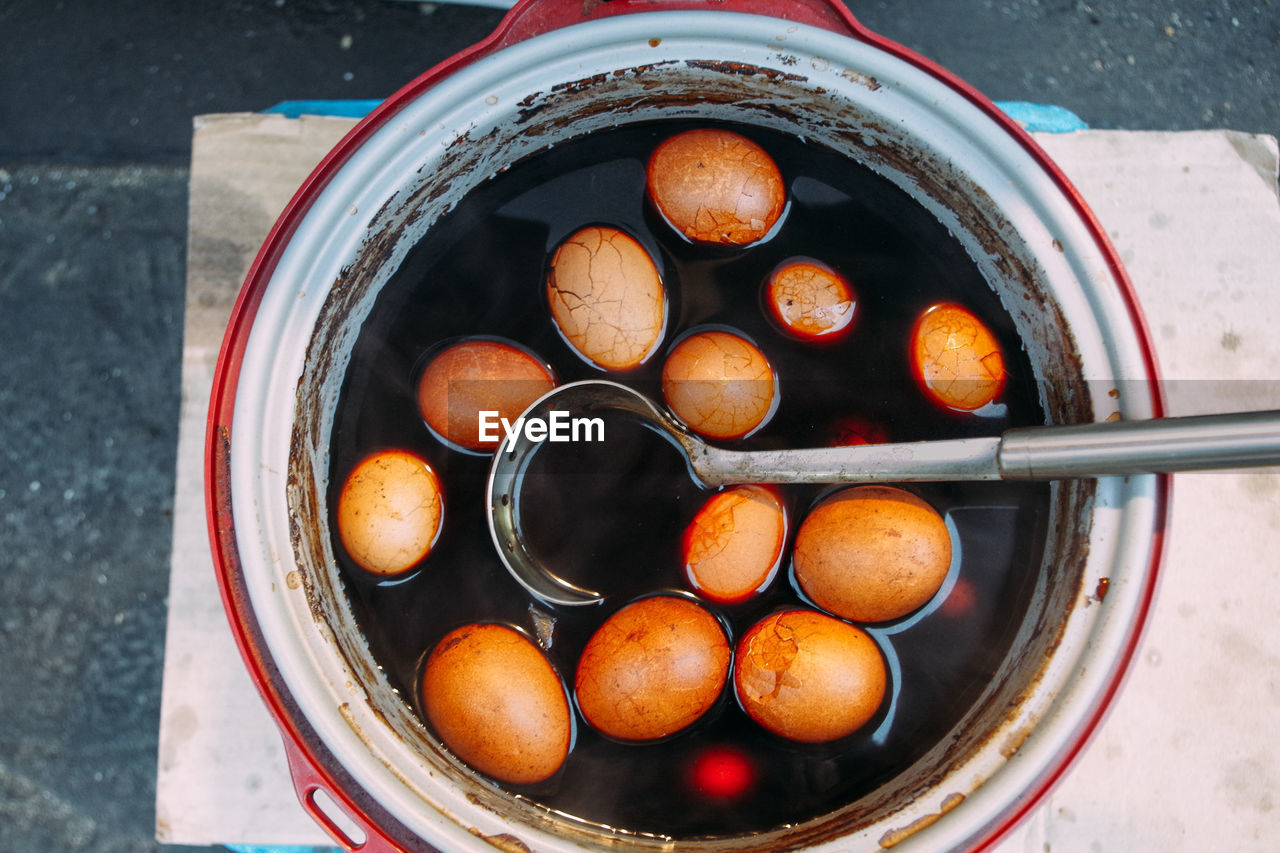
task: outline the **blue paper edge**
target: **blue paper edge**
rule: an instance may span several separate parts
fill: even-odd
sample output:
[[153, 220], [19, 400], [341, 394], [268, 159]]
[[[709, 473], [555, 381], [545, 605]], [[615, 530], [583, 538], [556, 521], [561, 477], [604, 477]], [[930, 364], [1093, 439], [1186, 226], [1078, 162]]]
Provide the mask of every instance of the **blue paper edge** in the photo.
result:
[[1029, 132], [1066, 133], [1089, 129], [1088, 125], [1073, 112], [1061, 106], [1020, 101], [996, 101], [995, 105], [1002, 111]]
[[380, 104], [381, 100], [293, 100], [277, 103], [261, 112], [272, 114], [279, 114], [291, 118], [298, 118], [304, 115], [329, 116], [363, 118]]
[[[996, 101], [995, 105], [1026, 130], [1030, 132], [1065, 133], [1088, 129], [1088, 125], [1073, 112], [1061, 106], [1020, 101]], [[297, 100], [281, 102], [268, 108], [262, 112], [296, 118], [307, 115], [363, 118], [380, 104], [380, 100]]]

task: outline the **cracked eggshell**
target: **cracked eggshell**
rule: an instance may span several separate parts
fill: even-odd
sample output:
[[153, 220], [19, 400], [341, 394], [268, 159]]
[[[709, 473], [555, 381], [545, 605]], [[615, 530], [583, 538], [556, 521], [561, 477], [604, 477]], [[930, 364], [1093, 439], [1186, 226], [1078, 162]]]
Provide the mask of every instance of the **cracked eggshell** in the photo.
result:
[[840, 489], [817, 503], [799, 526], [793, 551], [793, 569], [797, 583], [814, 604], [830, 613], [856, 622], [875, 623], [899, 618], [922, 606], [939, 590], [951, 566], [952, 542], [945, 521], [931, 505], [913, 493], [894, 487], [870, 485]]
[[718, 619], [698, 603], [678, 596], [662, 595], [641, 599], [620, 609], [599, 627], [586, 644], [576, 670], [575, 693], [579, 710], [593, 728], [610, 738], [625, 741], [648, 741], [664, 738], [692, 725], [715, 704], [727, 680], [731, 657], [729, 640]]
[[425, 661], [421, 683], [421, 697], [425, 715], [438, 736], [463, 761], [482, 773], [511, 784], [533, 784], [547, 779], [558, 771], [571, 749], [573, 730], [572, 717], [566, 692], [554, 668], [531, 640], [509, 626], [482, 623], [462, 626], [442, 638]]
[[954, 303], [942, 303], [928, 308], [918, 319], [913, 329], [910, 345], [910, 359], [912, 372], [921, 388], [930, 399], [945, 408], [962, 411], [975, 411], [993, 402], [1003, 390], [1006, 378], [1003, 355], [996, 338], [983, 322], [967, 309]]
[[853, 289], [847, 279], [825, 264], [809, 258], [795, 258], [781, 264], [770, 275], [766, 283], [765, 302], [771, 315], [781, 328], [794, 337], [804, 340], [828, 340], [836, 338], [849, 329], [855, 315], [856, 297]]
[[649, 253], [632, 236], [612, 227], [592, 226], [576, 231], [555, 250], [548, 273], [546, 293], [552, 317], [563, 338], [587, 361], [605, 370], [630, 370], [643, 364], [657, 350], [665, 330], [667, 299], [659, 272]]
[[739, 134], [722, 129], [702, 128], [683, 132], [664, 141], [653, 151], [647, 166], [647, 188], [649, 196], [661, 216], [677, 231], [693, 242], [735, 245], [747, 245], [764, 239], [783, 215], [786, 199], [785, 183], [776, 163], [759, 145]]
[[347, 476], [338, 497], [336, 520], [339, 537], [348, 555], [361, 567], [375, 574], [396, 575], [408, 571], [426, 556], [436, 541], [442, 525], [444, 500], [437, 474], [426, 461], [407, 451], [389, 450], [372, 454], [361, 461]]
[[772, 614], [749, 629], [738, 645], [733, 683], [739, 703], [754, 722], [784, 738], [807, 743], [829, 742], [850, 735], [870, 721], [876, 715], [885, 694], [888, 679], [882, 654], [871, 636], [857, 627], [816, 611], [795, 609]]
[[786, 511], [774, 489], [756, 485], [728, 487], [711, 496], [699, 510], [683, 533], [683, 547], [686, 575], [694, 590], [706, 598], [723, 603], [739, 602], [764, 589], [774, 577], [780, 564], [787, 533]]
[[664, 364], [662, 376], [663, 395], [672, 412], [692, 430], [711, 439], [735, 439], [747, 436], [764, 426], [778, 406], [778, 387], [775, 373], [769, 360], [759, 348], [739, 334], [720, 330], [709, 330], [691, 333], [679, 341], [669, 353]]

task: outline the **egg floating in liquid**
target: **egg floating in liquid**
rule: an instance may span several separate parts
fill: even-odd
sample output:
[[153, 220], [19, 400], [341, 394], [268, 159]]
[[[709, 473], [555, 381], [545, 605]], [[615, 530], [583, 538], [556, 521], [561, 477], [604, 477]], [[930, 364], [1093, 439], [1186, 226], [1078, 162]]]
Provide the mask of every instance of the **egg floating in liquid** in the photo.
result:
[[662, 388], [665, 399], [674, 414], [695, 432], [712, 439], [736, 439], [749, 435], [761, 427], [773, 413], [778, 404], [777, 381], [770, 361], [758, 347], [742, 336], [728, 331], [710, 330], [691, 334], [679, 341], [667, 356], [662, 373]]
[[912, 332], [910, 354], [912, 369], [924, 392], [941, 406], [962, 411], [975, 411], [994, 401], [1003, 389], [1006, 379], [1003, 354], [993, 334], [982, 321], [962, 306], [946, 303], [932, 306], [920, 316]]
[[778, 323], [790, 333], [802, 339], [829, 339], [846, 331], [854, 319], [856, 300], [853, 288], [846, 279], [826, 265], [811, 259], [791, 259], [774, 270], [767, 280], [765, 297], [767, 306]]
[[666, 298], [660, 275], [650, 255], [634, 238], [615, 228], [589, 226], [574, 233], [556, 249], [547, 278], [547, 296], [554, 322], [569, 344], [586, 360], [606, 370], [630, 370], [644, 363], [657, 350], [665, 327]]
[[781, 560], [787, 534], [786, 512], [775, 490], [760, 486], [733, 486], [715, 494], [699, 509], [683, 535], [684, 567], [692, 589], [715, 602], [728, 603], [739, 602], [760, 591], [772, 580]]
[[515, 421], [532, 402], [555, 387], [556, 381], [551, 369], [538, 358], [512, 342], [493, 339], [472, 339], [450, 345], [432, 357], [423, 370], [418, 382], [417, 399], [420, 413], [427, 425], [447, 442], [472, 451], [489, 452], [496, 448], [502, 439], [502, 429], [491, 430], [489, 439], [481, 438], [479, 412], [496, 411], [497, 417]]
[[336, 524], [341, 542], [352, 559], [367, 571], [386, 576], [397, 575], [409, 570], [426, 556], [439, 535], [444, 513], [443, 495], [436, 473], [426, 461], [407, 451], [389, 450], [372, 454], [357, 465], [346, 478], [338, 499]]
[[882, 656], [873, 638], [855, 626], [816, 611], [797, 609], [773, 614], [751, 628], [739, 643], [735, 664], [734, 686], [739, 700], [749, 716], [765, 728], [787, 739], [812, 743], [832, 741], [852, 734], [872, 719], [881, 706], [888, 680]]
[[874, 485], [844, 488], [823, 499], [800, 523], [794, 548], [794, 573], [799, 586], [820, 608], [855, 622], [875, 623], [896, 619], [922, 606], [940, 589], [950, 567], [952, 554], [951, 536], [942, 517], [925, 501], [905, 489]]
[[725, 684], [732, 655], [726, 634], [715, 616], [695, 602], [681, 597], [663, 595], [645, 598], [624, 607], [603, 623], [586, 644], [578, 663], [574, 687], [578, 706], [587, 722], [608, 737], [628, 741], [645, 741], [667, 737], [693, 724], [714, 705]]
[[669, 138], [657, 147], [649, 160], [647, 170], [648, 194], [660, 213], [674, 229], [692, 241], [733, 245], [746, 245], [763, 239], [776, 224], [784, 211], [786, 196], [784, 181], [777, 166], [764, 149], [740, 134], [720, 129], [694, 129]]
[[442, 638], [425, 661], [420, 695], [425, 716], [442, 740], [460, 758], [483, 773], [509, 783], [525, 785], [543, 781], [558, 771], [568, 754], [574, 730], [568, 700], [557, 673], [532, 641], [512, 628], [496, 624], [473, 624], [459, 628]]
[[[847, 578], [822, 586], [821, 556], [859, 551], [845, 522], [821, 523], [840, 491], [792, 484], [703, 489], [647, 448], [651, 435], [606, 418], [605, 433], [624, 435], [607, 483], [626, 494], [614, 507], [600, 488], [578, 488], [614, 460], [613, 449], [547, 451], [522, 494], [548, 569], [605, 594], [603, 606], [575, 608], [538, 601], [517, 585], [494, 555], [480, 501], [491, 450], [473, 438], [478, 410], [500, 410], [510, 420], [555, 383], [602, 376], [636, 387], [711, 442], [747, 450], [951, 437], [1038, 420], [1034, 401], [1014, 379], [1027, 371], [998, 305], [979, 274], [951, 289], [959, 249], [936, 255], [904, 238], [902, 209], [877, 210], [897, 191], [869, 177], [820, 193], [811, 187], [840, 171], [818, 146], [754, 127], [719, 140], [751, 139], [738, 162], [782, 182], [763, 213], [736, 220], [742, 198], [700, 205], [682, 226], [653, 168], [688, 128], [659, 124], [613, 133], [598, 156], [589, 137], [546, 152], [559, 170], [526, 172], [552, 206], [545, 219], [510, 201], [524, 190], [463, 200], [449, 241], [428, 244], [445, 261], [419, 264], [387, 285], [391, 316], [358, 347], [352, 363], [388, 363], [395, 378], [367, 394], [352, 378], [334, 423], [334, 477], [383, 446], [403, 446], [428, 459], [449, 493], [448, 528], [406, 581], [356, 569], [343, 548], [338, 555], [361, 626], [394, 687], [415, 698], [433, 745], [537, 806], [587, 822], [677, 839], [769, 831], [845, 807], [935, 744], [914, 731], [948, 730], [965, 712], [964, 700], [990, 676], [990, 652], [1011, 642], [989, 616], [1022, 594], [1011, 581], [1035, 547], [986, 549], [1001, 533], [965, 531], [964, 510], [990, 504], [990, 494], [965, 485], [900, 488], [897, 501], [928, 518], [935, 570], [910, 596], [849, 616]], [[1003, 345], [1010, 380], [994, 396], [1009, 412], [974, 418], [954, 403], [923, 395], [912, 348], [922, 307], [960, 305]], [[472, 715], [521, 697], [556, 720], [545, 743], [515, 723]], [[969, 607], [929, 609], [941, 554], [949, 548], [957, 563], [956, 589], [972, 590]], [[881, 565], [911, 564], [916, 535], [882, 535], [877, 546]], [[488, 684], [490, 672], [506, 689], [466, 702], [459, 684]], [[491, 390], [523, 384], [537, 392], [499, 400]], [[445, 649], [466, 650], [471, 669], [450, 661]], [[491, 184], [524, 179], [519, 162]], [[883, 593], [898, 581], [868, 582]]]

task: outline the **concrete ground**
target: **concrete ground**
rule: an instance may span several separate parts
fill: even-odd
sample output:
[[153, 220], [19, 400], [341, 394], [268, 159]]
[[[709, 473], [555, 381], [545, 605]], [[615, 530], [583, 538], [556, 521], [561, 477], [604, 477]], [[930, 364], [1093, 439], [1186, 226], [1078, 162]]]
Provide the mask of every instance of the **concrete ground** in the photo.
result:
[[[162, 849], [153, 839], [156, 749], [171, 535], [185, 272], [187, 173], [193, 115], [261, 109], [283, 100], [384, 98], [420, 71], [487, 34], [502, 13], [491, 8], [384, 0], [114, 0], [9, 0], [0, 9], [0, 501], [0, 851], [146, 851]], [[932, 58], [997, 99], [1059, 104], [1098, 128], [1153, 129], [1219, 128], [1280, 135], [1280, 4], [1273, 0], [1099, 0], [1093, 4], [1063, 0], [849, 2], [867, 26]]]

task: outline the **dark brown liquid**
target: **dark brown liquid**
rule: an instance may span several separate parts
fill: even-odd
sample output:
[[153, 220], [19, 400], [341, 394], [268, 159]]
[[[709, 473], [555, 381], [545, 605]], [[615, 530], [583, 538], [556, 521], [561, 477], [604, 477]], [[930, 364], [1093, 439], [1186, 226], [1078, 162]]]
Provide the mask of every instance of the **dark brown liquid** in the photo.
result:
[[[594, 135], [536, 155], [484, 184], [435, 227], [386, 286], [360, 335], [342, 392], [332, 442], [330, 506], [348, 470], [373, 449], [402, 446], [427, 458], [442, 478], [446, 504], [443, 533], [417, 572], [400, 582], [379, 583], [348, 562], [335, 542], [354, 605], [375, 657], [411, 706], [420, 658], [449, 630], [463, 623], [490, 620], [514, 624], [534, 636], [536, 617], [555, 625], [548, 656], [569, 686], [585, 640], [608, 615], [638, 595], [687, 588], [681, 573], [680, 534], [708, 495], [692, 485], [680, 456], [659, 437], [618, 417], [606, 422], [604, 443], [547, 444], [539, 451], [522, 489], [522, 523], [536, 555], [563, 577], [609, 595], [602, 607], [557, 608], [535, 601], [511, 578], [494, 553], [483, 510], [488, 458], [450, 451], [428, 433], [416, 409], [413, 382], [421, 355], [439, 341], [459, 336], [496, 335], [519, 341], [551, 364], [562, 382], [604, 376], [572, 352], [553, 327], [542, 286], [549, 254], [568, 234], [590, 223], [616, 226], [635, 236], [659, 261], [672, 306], [664, 347], [691, 326], [710, 324], [736, 328], [758, 344], [778, 371], [781, 403], [769, 425], [738, 445], [745, 447], [825, 445], [842, 418], [863, 418], [897, 441], [996, 434], [1011, 426], [1042, 422], [1026, 357], [1005, 311], [963, 250], [932, 216], [890, 183], [830, 152], [782, 134], [735, 126], [774, 156], [789, 186], [789, 207], [781, 228], [765, 243], [746, 249], [692, 246], [657, 219], [644, 199], [644, 162], [657, 142], [687, 125], [657, 122]], [[744, 714], [727, 688], [718, 705], [693, 727], [657, 745], [611, 743], [579, 720], [571, 754], [561, 772], [546, 783], [514, 792], [586, 822], [674, 837], [735, 834], [803, 821], [852, 802], [901, 770], [947, 734], [985, 686], [1006, 653], [1030, 597], [1043, 546], [1049, 492], [1045, 486], [995, 483], [911, 487], [946, 517], [956, 539], [958, 567], [933, 603], [896, 623], [869, 627], [890, 665], [890, 690], [875, 720], [839, 742], [803, 747], [764, 732]], [[998, 412], [988, 417], [942, 411], [915, 387], [906, 355], [911, 324], [922, 310], [937, 301], [959, 301], [987, 323], [1000, 341], [1010, 375]], [[820, 259], [851, 279], [858, 298], [852, 331], [830, 345], [800, 342], [783, 335], [768, 319], [759, 297], [765, 277], [780, 261], [799, 255]], [[691, 763], [705, 748], [732, 743], [747, 756], [756, 781], [741, 797], [703, 797], [690, 784]], [[733, 642], [767, 612], [803, 603], [787, 570], [789, 558], [769, 590], [741, 605], [709, 607], [726, 622]], [[634, 373], [611, 375], [660, 401], [661, 353]], [[821, 487], [783, 487], [793, 533]]]

